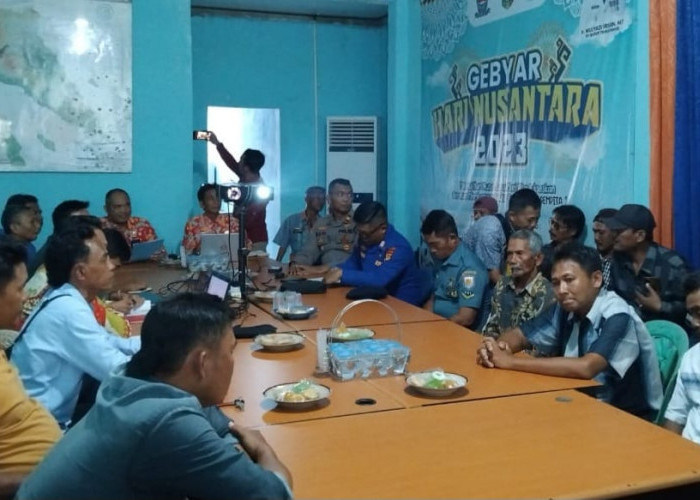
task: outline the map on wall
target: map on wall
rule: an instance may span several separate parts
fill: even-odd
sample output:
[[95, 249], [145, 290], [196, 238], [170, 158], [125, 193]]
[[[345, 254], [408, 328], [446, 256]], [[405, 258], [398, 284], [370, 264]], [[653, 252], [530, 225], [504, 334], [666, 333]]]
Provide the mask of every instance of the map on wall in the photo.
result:
[[0, 0], [0, 171], [131, 172], [132, 140], [132, 81], [131, 2], [126, 0]]

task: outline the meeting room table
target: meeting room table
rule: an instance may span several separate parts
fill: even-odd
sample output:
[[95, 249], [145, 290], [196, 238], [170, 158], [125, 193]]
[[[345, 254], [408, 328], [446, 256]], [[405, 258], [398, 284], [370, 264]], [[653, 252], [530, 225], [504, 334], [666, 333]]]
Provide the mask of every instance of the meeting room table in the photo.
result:
[[[404, 376], [369, 377], [343, 381], [317, 370], [317, 331], [329, 328], [337, 314], [352, 301], [345, 297], [348, 287], [329, 288], [326, 293], [303, 295], [303, 303], [318, 308], [311, 318], [300, 320], [286, 320], [273, 312], [268, 302], [252, 301], [237, 323], [246, 326], [272, 325], [278, 332], [296, 333], [305, 339], [299, 348], [285, 352], [267, 352], [252, 339], [239, 339], [234, 354], [234, 373], [221, 411], [241, 425], [258, 428], [293, 474], [296, 498], [503, 498], [576, 497], [605, 498], [655, 492], [667, 496], [680, 486], [696, 493], [700, 482], [700, 446], [624, 412], [579, 391], [595, 391], [597, 382], [486, 368], [476, 363], [476, 350], [482, 337], [433, 313], [389, 297], [380, 300], [384, 305], [367, 301], [351, 308], [341, 319], [346, 326], [371, 329], [375, 338], [396, 340], [412, 349], [407, 372], [439, 369], [463, 375], [468, 381], [466, 387], [447, 397], [428, 397], [408, 387]], [[262, 394], [265, 390], [278, 384], [296, 382], [306, 379], [330, 388], [330, 397], [304, 410], [283, 409]], [[145, 279], [157, 275], [161, 291], [168, 290], [173, 279], [182, 279], [183, 271], [162, 270], [149, 264], [134, 275]], [[397, 314], [399, 324], [386, 306]]]

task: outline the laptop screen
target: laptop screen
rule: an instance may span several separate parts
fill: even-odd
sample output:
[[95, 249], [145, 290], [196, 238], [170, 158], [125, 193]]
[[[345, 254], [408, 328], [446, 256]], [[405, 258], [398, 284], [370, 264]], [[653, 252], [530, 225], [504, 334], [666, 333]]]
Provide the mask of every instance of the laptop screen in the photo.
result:
[[212, 274], [210, 278], [209, 283], [207, 289], [207, 293], [214, 295], [222, 299], [226, 299], [227, 294], [229, 285], [228, 281], [227, 281], [216, 275]]

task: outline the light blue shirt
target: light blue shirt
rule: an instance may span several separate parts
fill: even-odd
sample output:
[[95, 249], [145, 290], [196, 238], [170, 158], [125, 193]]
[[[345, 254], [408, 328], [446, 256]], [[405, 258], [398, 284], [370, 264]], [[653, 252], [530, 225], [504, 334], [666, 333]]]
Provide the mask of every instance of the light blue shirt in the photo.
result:
[[80, 392], [83, 375], [87, 373], [99, 381], [104, 380], [117, 367], [128, 361], [140, 348], [140, 337], [125, 339], [109, 334], [97, 321], [89, 304], [76, 288], [70, 284], [65, 284], [59, 288], [48, 291], [43, 301], [61, 295], [43, 308], [39, 305], [25, 323], [29, 326], [13, 349], [12, 361], [17, 367], [23, 384], [28, 394], [49, 410], [59, 423], [63, 425], [70, 421]]

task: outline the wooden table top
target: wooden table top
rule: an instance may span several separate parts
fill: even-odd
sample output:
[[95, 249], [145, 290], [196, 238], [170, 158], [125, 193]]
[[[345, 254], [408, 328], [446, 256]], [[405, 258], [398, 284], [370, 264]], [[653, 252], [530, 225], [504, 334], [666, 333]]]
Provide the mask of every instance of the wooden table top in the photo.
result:
[[[272, 424], [276, 424], [362, 413], [375, 412], [403, 408], [402, 404], [390, 395], [364, 380], [340, 382], [326, 376], [314, 377], [316, 361], [316, 346], [308, 340], [302, 348], [294, 351], [277, 353], [258, 350], [252, 340], [239, 340], [234, 352], [234, 371], [225, 402], [229, 403], [238, 398], [245, 400], [245, 409], [242, 411], [231, 405], [222, 406], [222, 411], [241, 425], [255, 427]], [[297, 382], [304, 377], [329, 387], [332, 393], [326, 404], [305, 411], [293, 411], [277, 409], [274, 402], [263, 397], [263, 391], [269, 387], [282, 383]], [[368, 405], [356, 404], [357, 400], [368, 398], [374, 400], [376, 404]]]
[[[411, 358], [407, 367], [408, 373], [438, 368], [467, 377], [468, 381], [466, 390], [444, 398], [428, 397], [417, 393], [407, 387], [403, 377], [370, 378], [370, 383], [385, 391], [408, 407], [533, 393], [598, 386], [596, 381], [549, 376], [497, 369], [489, 369], [476, 364], [476, 351], [483, 337], [447, 320], [438, 322], [418, 323], [408, 323], [402, 325], [403, 336], [402, 343], [411, 348]], [[398, 338], [392, 325], [373, 326], [377, 338]]]
[[[303, 305], [315, 306], [319, 311], [311, 318], [304, 320], [286, 321], [299, 330], [316, 330], [320, 328], [329, 328], [334, 318], [344, 307], [352, 302], [344, 296], [351, 289], [347, 287], [330, 287], [325, 294], [303, 294]], [[390, 324], [394, 323], [393, 315], [385, 307], [375, 303], [363, 303], [351, 309], [344, 315], [343, 320], [346, 326], [360, 326]], [[445, 318], [390, 296], [380, 300], [385, 304], [391, 307], [396, 313], [399, 319], [403, 323], [434, 321], [440, 321]], [[258, 306], [269, 312], [273, 309], [270, 303], [259, 302]]]
[[265, 427], [261, 431], [283, 462], [292, 470], [296, 498], [512, 498], [605, 497], [625, 495], [700, 481], [700, 446], [660, 428], [575, 391], [565, 391], [484, 400], [463, 404], [445, 405]]

